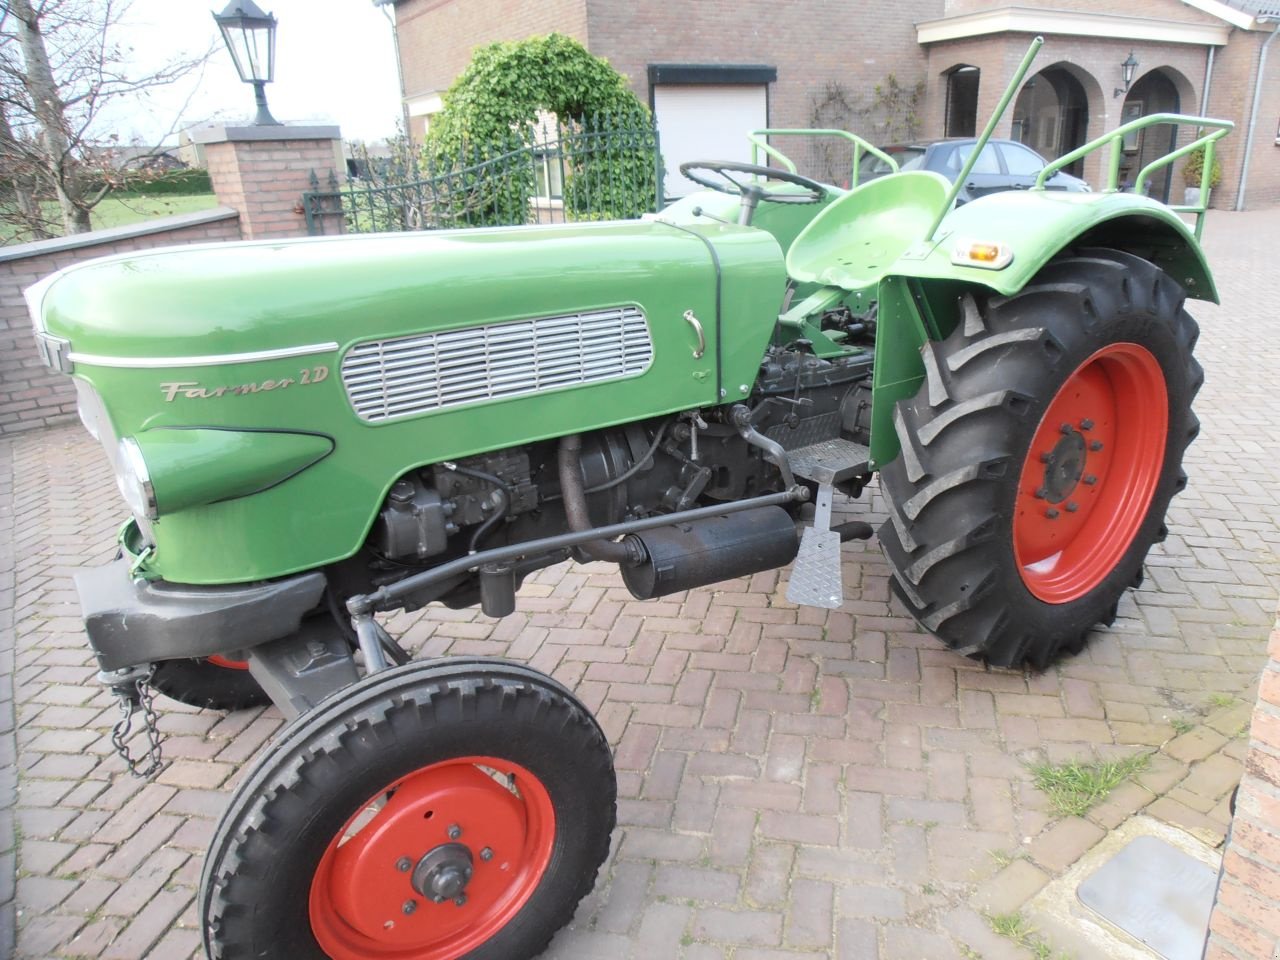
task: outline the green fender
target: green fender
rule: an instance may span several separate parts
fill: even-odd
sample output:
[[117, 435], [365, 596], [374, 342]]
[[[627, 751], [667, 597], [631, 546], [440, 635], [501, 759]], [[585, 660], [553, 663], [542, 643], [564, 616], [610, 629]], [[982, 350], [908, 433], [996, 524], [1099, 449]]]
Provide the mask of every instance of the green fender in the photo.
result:
[[[983, 285], [1006, 295], [1019, 291], [1051, 259], [1065, 247], [1077, 243], [1121, 249], [1151, 260], [1182, 284], [1189, 297], [1218, 303], [1218, 294], [1201, 249], [1192, 230], [1169, 207], [1147, 197], [1128, 193], [1070, 193], [1058, 191], [1011, 191], [991, 195], [952, 210], [942, 222], [933, 240], [910, 247], [891, 268], [892, 275], [922, 279], [953, 280]], [[960, 239], [1005, 243], [1014, 256], [1009, 265], [999, 271], [952, 264], [952, 250]]]
[[[1044, 191], [1017, 191], [991, 195], [955, 209], [945, 217], [933, 239], [910, 246], [878, 279], [878, 318], [870, 463], [876, 470], [899, 455], [899, 447], [892, 420], [894, 403], [915, 394], [925, 375], [921, 349], [927, 339], [941, 339], [949, 335], [957, 319], [959, 295], [977, 285], [1008, 296], [1022, 289], [1053, 258], [1070, 246], [1098, 246], [1126, 251], [1152, 261], [1181, 283], [1189, 297], [1218, 303], [1218, 292], [1200, 246], [1191, 228], [1166, 206], [1145, 196], [1121, 193], [1072, 193]], [[951, 256], [961, 242], [1001, 243], [1013, 256], [1002, 270], [954, 264]]]

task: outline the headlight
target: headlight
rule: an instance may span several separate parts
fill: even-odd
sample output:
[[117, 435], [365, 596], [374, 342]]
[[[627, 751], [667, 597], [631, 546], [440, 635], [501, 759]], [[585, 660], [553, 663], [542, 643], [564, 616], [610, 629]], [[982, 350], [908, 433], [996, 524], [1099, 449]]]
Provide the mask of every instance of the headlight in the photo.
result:
[[80, 378], [73, 379], [77, 395], [77, 411], [82, 423], [93, 438], [100, 443], [107, 444], [106, 438], [112, 436], [112, 428], [101, 397], [88, 382]]
[[129, 507], [137, 517], [152, 520], [158, 519], [157, 501], [145, 460], [137, 443], [133, 438], [126, 437], [119, 442], [116, 468], [116, 476], [118, 488]]

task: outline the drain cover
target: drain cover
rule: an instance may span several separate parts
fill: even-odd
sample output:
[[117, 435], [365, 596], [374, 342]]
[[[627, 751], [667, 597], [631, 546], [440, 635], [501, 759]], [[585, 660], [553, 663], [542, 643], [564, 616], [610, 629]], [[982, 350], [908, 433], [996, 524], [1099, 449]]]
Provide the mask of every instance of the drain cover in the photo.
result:
[[1166, 960], [1201, 960], [1217, 881], [1216, 870], [1161, 840], [1150, 836], [1138, 836], [1079, 885], [1076, 895], [1084, 905], [1149, 947]]

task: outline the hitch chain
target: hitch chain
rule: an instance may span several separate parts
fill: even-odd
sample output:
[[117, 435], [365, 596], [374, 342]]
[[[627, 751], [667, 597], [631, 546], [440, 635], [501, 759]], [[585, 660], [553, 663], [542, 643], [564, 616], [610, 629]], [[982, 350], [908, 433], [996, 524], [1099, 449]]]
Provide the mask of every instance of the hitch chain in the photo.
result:
[[[162, 735], [158, 728], [158, 716], [154, 708], [154, 692], [151, 681], [155, 668], [153, 664], [143, 669], [120, 671], [109, 679], [100, 675], [100, 679], [108, 683], [118, 699], [121, 711], [120, 719], [114, 724], [110, 736], [111, 745], [124, 762], [132, 776], [142, 779], [151, 779], [162, 767]], [[132, 731], [133, 717], [140, 708], [145, 725], [147, 745], [145, 754], [134, 758], [126, 741]]]

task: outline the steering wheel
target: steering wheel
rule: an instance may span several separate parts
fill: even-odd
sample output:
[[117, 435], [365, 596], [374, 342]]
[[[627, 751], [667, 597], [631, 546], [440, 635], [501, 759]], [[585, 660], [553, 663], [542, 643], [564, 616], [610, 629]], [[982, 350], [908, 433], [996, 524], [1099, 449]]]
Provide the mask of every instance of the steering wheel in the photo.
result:
[[[824, 200], [830, 192], [827, 186], [806, 177], [781, 169], [752, 164], [727, 161], [690, 161], [680, 165], [679, 169], [682, 175], [693, 182], [718, 192], [752, 198], [751, 207], [761, 200], [779, 203], [815, 203]], [[733, 173], [750, 175], [797, 185], [807, 189], [804, 194], [791, 194], [767, 190], [755, 183], [743, 183], [733, 177]], [[720, 181], [708, 179], [694, 170], [706, 170], [720, 176]]]

